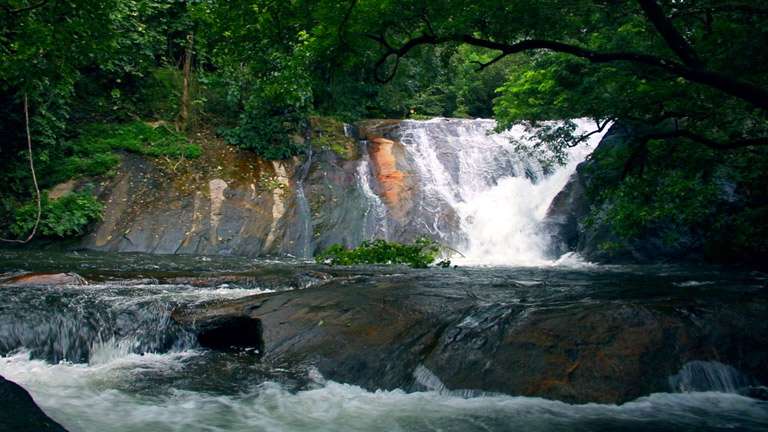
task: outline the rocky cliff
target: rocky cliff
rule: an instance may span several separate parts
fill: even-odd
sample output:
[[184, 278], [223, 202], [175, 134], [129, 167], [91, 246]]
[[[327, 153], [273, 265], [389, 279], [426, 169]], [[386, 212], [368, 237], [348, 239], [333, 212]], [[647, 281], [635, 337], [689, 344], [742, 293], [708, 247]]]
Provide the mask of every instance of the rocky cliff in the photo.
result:
[[[124, 154], [116, 175], [99, 186], [98, 193], [106, 205], [103, 219], [83, 241], [83, 247], [100, 251], [143, 252], [166, 254], [227, 254], [248, 256], [275, 255], [311, 256], [314, 252], [336, 242], [354, 246], [364, 239], [376, 237], [377, 221], [365, 217], [370, 210], [371, 193], [382, 200], [387, 219], [397, 224], [407, 220], [416, 187], [404, 159], [402, 145], [386, 137], [397, 125], [396, 121], [370, 121], [356, 129], [331, 121], [313, 121], [312, 136], [302, 142], [308, 149], [306, 156], [285, 161], [265, 161], [250, 153], [225, 144], [212, 135], [198, 135], [204, 153], [200, 159], [173, 161]], [[362, 189], [362, 179], [369, 183], [370, 191]]]
[[[755, 167], [733, 165], [728, 153], [721, 150], [707, 154], [710, 149], [686, 148], [675, 154], [662, 153], [650, 161], [648, 153], [656, 150], [650, 145], [641, 144], [642, 129], [618, 122], [613, 125], [589, 158], [579, 165], [562, 191], [553, 199], [543, 223], [544, 228], [551, 238], [551, 253], [556, 256], [573, 250], [590, 261], [609, 263], [633, 263], [699, 261], [729, 262], [764, 267], [768, 244], [764, 240], [766, 201], [765, 183], [759, 180], [766, 175], [760, 169], [761, 153], [754, 151]], [[639, 203], [633, 207], [635, 212], [647, 213], [649, 222], [632, 235], [617, 235], [613, 218], [630, 218], [640, 224], [644, 219], [623, 211], [613, 211], [615, 206], [627, 205], [616, 201], [620, 194], [603, 195], [605, 191], [617, 189], [632, 174], [635, 188], [624, 189], [622, 193]], [[679, 181], [693, 172], [694, 182]], [[665, 167], [654, 171], [651, 166], [665, 163]], [[694, 161], [690, 162], [684, 157], [686, 150]]]

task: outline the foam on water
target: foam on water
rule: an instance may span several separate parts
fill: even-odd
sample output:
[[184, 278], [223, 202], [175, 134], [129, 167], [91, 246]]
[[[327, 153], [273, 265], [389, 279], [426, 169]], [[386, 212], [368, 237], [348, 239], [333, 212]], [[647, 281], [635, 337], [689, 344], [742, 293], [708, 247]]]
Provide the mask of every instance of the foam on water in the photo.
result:
[[[26, 387], [46, 412], [73, 432], [154, 431], [227, 431], [244, 430], [267, 431], [475, 431], [502, 430], [551, 431], [578, 431], [618, 429], [629, 430], [756, 430], [768, 427], [768, 410], [765, 403], [734, 394], [713, 393], [654, 394], [620, 406], [597, 404], [574, 405], [537, 398], [505, 396], [463, 397], [439, 390], [408, 393], [399, 390], [370, 392], [359, 387], [330, 382], [313, 389], [291, 392], [273, 381], [255, 385], [243, 392], [224, 394], [160, 386], [153, 392], [126, 392], [126, 380], [140, 380], [146, 375], [184, 367], [185, 361], [202, 354], [196, 351], [161, 355], [125, 355], [100, 364], [85, 365], [64, 363], [53, 365], [29, 358], [24, 352], [0, 359], [0, 374]], [[421, 370], [428, 384], [440, 386], [438, 378]]]
[[[548, 172], [537, 159], [519, 152], [516, 142], [531, 143], [532, 139], [521, 125], [501, 133], [494, 133], [495, 122], [490, 120], [433, 119], [429, 121], [405, 121], [401, 127], [403, 144], [409, 157], [416, 167], [419, 186], [424, 192], [419, 205], [418, 219], [425, 234], [461, 250], [463, 256], [452, 257], [455, 262], [462, 265], [495, 266], [521, 266], [576, 265], [578, 261], [569, 258], [561, 261], [548, 255], [549, 236], [541, 230], [541, 223], [553, 198], [562, 190], [579, 163], [587, 157], [602, 138], [602, 133], [594, 135], [585, 143], [569, 150], [567, 164]], [[590, 131], [595, 127], [585, 120], [576, 120], [580, 132]], [[459, 221], [458, 226], [451, 225], [450, 213], [455, 213]]]

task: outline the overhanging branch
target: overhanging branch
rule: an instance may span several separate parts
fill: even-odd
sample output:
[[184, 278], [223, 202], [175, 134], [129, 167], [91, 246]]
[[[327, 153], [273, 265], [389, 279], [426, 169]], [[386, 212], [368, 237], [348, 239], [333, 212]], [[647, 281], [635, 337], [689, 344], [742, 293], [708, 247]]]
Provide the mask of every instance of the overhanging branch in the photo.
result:
[[2, 7], [4, 11], [11, 15], [19, 14], [25, 12], [33, 10], [41, 7], [47, 4], [49, 0], [42, 0], [37, 3], [16, 9], [13, 9], [7, 5], [3, 5]]
[[[436, 45], [451, 42], [455, 42], [500, 51], [500, 55], [493, 59], [493, 63], [508, 55], [533, 50], [547, 50], [571, 55], [585, 59], [592, 63], [627, 62], [646, 65], [664, 70], [672, 75], [717, 89], [747, 102], [768, 112], [768, 91], [756, 85], [721, 73], [698, 67], [692, 67], [679, 62], [652, 55], [627, 51], [607, 52], [600, 52], [574, 45], [555, 41], [535, 39], [525, 40], [510, 44], [495, 41], [464, 34], [441, 36], [425, 34], [409, 40], [397, 49], [388, 43], [383, 36], [367, 35], [386, 49], [375, 65], [375, 78], [380, 82], [385, 83], [391, 81], [396, 74], [399, 60], [415, 48], [422, 45]], [[391, 57], [395, 57], [395, 63], [387, 75], [381, 77], [380, 70]]]
[[753, 146], [761, 146], [768, 145], [768, 137], [763, 137], [743, 139], [734, 139], [723, 142], [713, 140], [704, 136], [685, 129], [662, 132], [653, 132], [643, 135], [643, 139], [650, 140], [656, 139], [663, 140], [682, 138], [687, 139], [699, 143], [716, 150], [731, 150]]

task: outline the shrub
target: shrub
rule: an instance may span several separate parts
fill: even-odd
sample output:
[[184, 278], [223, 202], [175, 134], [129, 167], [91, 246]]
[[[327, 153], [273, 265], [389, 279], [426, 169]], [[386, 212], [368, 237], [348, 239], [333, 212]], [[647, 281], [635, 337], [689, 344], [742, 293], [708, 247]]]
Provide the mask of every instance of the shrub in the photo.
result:
[[96, 151], [115, 150], [121, 149], [139, 154], [157, 157], [163, 156], [195, 158], [200, 156], [201, 150], [197, 144], [191, 144], [183, 134], [177, 132], [166, 125], [162, 125], [155, 127], [140, 121], [130, 123], [122, 124], [92, 124], [83, 129], [83, 133], [74, 143], [75, 148], [86, 149], [92, 149]]
[[[103, 206], [90, 192], [81, 192], [79, 193], [72, 193], [52, 201], [48, 199], [47, 195], [43, 195], [41, 205], [42, 210], [38, 233], [44, 237], [58, 237], [62, 238], [81, 235], [85, 233], [85, 228], [91, 223], [101, 219]], [[37, 213], [36, 203], [31, 202], [17, 209], [14, 216], [15, 221], [10, 227], [11, 234], [17, 238], [21, 238], [29, 234], [35, 224]]]
[[403, 244], [381, 240], [365, 241], [358, 247], [350, 249], [338, 244], [334, 244], [316, 257], [316, 262], [334, 265], [377, 264], [405, 264], [415, 268], [425, 268], [436, 261], [441, 250], [440, 245], [432, 240], [425, 238], [421, 238], [410, 244]]
[[240, 124], [234, 128], [221, 128], [219, 133], [227, 143], [251, 151], [268, 160], [283, 160], [288, 159], [303, 152], [303, 148], [293, 141], [291, 135], [301, 129], [302, 117], [297, 113], [276, 114], [270, 108], [253, 106], [241, 115]]

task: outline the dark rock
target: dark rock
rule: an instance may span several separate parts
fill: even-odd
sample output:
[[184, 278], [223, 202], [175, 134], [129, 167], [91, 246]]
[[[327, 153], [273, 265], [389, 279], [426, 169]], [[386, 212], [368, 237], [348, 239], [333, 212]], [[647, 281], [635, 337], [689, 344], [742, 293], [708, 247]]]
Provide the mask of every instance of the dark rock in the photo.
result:
[[315, 364], [326, 378], [363, 386], [368, 389], [419, 389], [413, 374], [421, 365], [436, 375], [447, 388], [545, 397], [571, 402], [621, 403], [653, 392], [668, 391], [668, 377], [678, 372], [687, 361], [718, 359], [766, 382], [768, 378], [768, 352], [754, 348], [767, 345], [768, 324], [762, 319], [768, 311], [766, 299], [720, 302], [716, 306], [702, 305], [690, 299], [583, 302], [556, 302], [546, 305], [526, 305], [517, 301], [487, 301], [465, 290], [425, 287], [404, 278], [385, 282], [357, 282], [351, 285], [338, 280], [319, 288], [253, 297], [177, 310], [172, 317], [205, 338], [222, 322], [229, 332], [236, 332], [233, 323], [261, 329], [264, 360], [284, 364]]
[[746, 395], [752, 398], [761, 400], [768, 401], [768, 387], [761, 386], [757, 387], [750, 387], [747, 391]]
[[[605, 263], [643, 263], [700, 260], [703, 255], [703, 244], [700, 237], [688, 227], [677, 226], [669, 227], [660, 226], [657, 230], [648, 230], [639, 238], [628, 240], [617, 237], [607, 223], [585, 223], [593, 215], [593, 221], [599, 221], [601, 215], [609, 209], [612, 203], [607, 201], [597, 208], [596, 197], [606, 185], [614, 185], [621, 181], [627, 158], [636, 144], [639, 131], [626, 124], [616, 123], [610, 128], [588, 160], [580, 164], [562, 191], [553, 199], [543, 223], [544, 230], [551, 236], [551, 255], [556, 257], [573, 250], [589, 261]], [[676, 236], [675, 241], [664, 235], [668, 228], [674, 229]]]
[[29, 393], [20, 386], [0, 376], [0, 431], [17, 432], [41, 432], [45, 431], [58, 432], [67, 432], [64, 428], [46, 415], [35, 403]]

